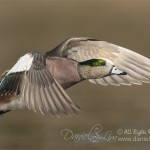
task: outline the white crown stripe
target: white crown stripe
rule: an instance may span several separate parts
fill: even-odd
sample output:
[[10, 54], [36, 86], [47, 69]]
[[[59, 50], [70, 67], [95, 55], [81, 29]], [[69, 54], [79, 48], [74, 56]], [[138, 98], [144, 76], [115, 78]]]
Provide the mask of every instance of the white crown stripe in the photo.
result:
[[7, 74], [8, 76], [8, 74], [17, 72], [28, 71], [30, 68], [32, 64], [33, 60], [33, 56], [29, 53], [25, 55], [20, 58], [17, 62], [10, 70]]

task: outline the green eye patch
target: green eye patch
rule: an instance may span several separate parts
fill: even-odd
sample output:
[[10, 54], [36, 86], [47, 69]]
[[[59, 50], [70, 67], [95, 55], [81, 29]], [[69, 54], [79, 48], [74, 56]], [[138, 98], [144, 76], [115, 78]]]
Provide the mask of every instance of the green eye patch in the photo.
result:
[[93, 67], [104, 66], [106, 65], [106, 61], [101, 59], [92, 59], [82, 62], [78, 63], [81, 65], [85, 65]]

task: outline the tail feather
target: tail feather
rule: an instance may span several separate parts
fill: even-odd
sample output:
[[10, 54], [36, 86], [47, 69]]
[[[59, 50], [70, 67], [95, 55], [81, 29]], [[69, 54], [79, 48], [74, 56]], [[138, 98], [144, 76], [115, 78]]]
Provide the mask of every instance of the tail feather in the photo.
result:
[[5, 114], [6, 113], [10, 111], [11, 110], [6, 110], [4, 111], [0, 111], [0, 116]]

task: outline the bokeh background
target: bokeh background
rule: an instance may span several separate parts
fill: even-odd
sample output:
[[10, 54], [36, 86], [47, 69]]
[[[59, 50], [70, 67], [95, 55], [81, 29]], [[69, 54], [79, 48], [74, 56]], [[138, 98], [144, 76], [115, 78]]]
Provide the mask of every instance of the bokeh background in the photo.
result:
[[[81, 36], [86, 36], [108, 41], [133, 50], [142, 54], [150, 58], [150, 0], [46, 0], [0, 0], [0, 73], [9, 68], [14, 64], [19, 57], [27, 52], [34, 50], [39, 50], [43, 52], [51, 49], [65, 39], [70, 37]], [[105, 87], [98, 85], [94, 85], [85, 81], [67, 90], [68, 93], [75, 102], [80, 106], [82, 110], [79, 115], [69, 118], [60, 118], [62, 119], [45, 117], [30, 111], [16, 111], [9, 113], [4, 116], [0, 117], [0, 150], [18, 150], [25, 149], [34, 150], [38, 149], [49, 150], [49, 149], [56, 150], [68, 149], [88, 150], [99, 149], [116, 150], [125, 149], [136, 150], [141, 149], [148, 150], [150, 147], [150, 142], [112, 142], [100, 141], [96, 143], [92, 143], [88, 141], [81, 140], [76, 143], [71, 140], [66, 141], [60, 134], [61, 130], [66, 128], [72, 130], [76, 134], [88, 133], [94, 124], [101, 124], [105, 131], [112, 131], [113, 135], [117, 135], [117, 129], [143, 129], [145, 130], [150, 128], [150, 85], [146, 84], [139, 86], [124, 87], [126, 86], [115, 87], [111, 86]]]

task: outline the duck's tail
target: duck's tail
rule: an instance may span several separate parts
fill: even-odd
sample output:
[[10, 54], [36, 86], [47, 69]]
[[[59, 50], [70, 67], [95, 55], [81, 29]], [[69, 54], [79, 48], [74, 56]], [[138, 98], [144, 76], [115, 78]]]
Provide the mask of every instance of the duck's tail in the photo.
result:
[[0, 116], [1, 116], [10, 111], [10, 110], [1, 111], [3, 110], [0, 111]]

